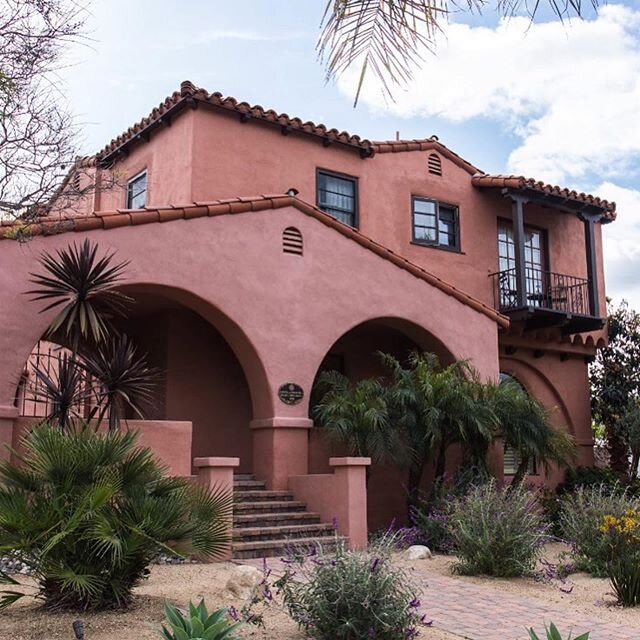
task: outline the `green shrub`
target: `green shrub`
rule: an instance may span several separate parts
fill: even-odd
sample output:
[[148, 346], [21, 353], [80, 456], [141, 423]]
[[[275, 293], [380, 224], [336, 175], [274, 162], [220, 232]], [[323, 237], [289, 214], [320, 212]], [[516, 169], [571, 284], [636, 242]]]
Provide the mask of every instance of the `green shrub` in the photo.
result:
[[230, 635], [233, 630], [240, 626], [241, 622], [234, 622], [230, 619], [226, 608], [219, 609], [209, 615], [203, 600], [196, 606], [190, 601], [188, 607], [188, 613], [184, 613], [166, 601], [164, 609], [166, 618], [171, 628], [170, 632], [163, 624], [161, 636], [165, 640], [223, 640], [238, 640], [238, 636]]
[[621, 517], [628, 511], [640, 508], [640, 499], [631, 496], [617, 485], [610, 487], [603, 484], [596, 486], [581, 488], [563, 498], [559, 523], [563, 536], [572, 546], [571, 553], [577, 569], [586, 571], [596, 576], [605, 577], [610, 559], [610, 542], [607, 532], [602, 530], [602, 524], [606, 516]]
[[536, 496], [521, 485], [515, 488], [498, 489], [493, 480], [486, 484], [475, 488], [466, 496], [457, 500], [452, 504], [449, 514], [449, 530], [458, 560], [455, 570], [460, 573], [471, 575], [480, 574], [504, 577], [517, 576], [532, 572], [539, 554], [541, 545], [548, 539], [547, 527], [537, 509]]
[[[546, 640], [563, 640], [561, 635], [554, 623], [551, 623], [549, 627], [545, 626], [546, 636]], [[586, 631], [586, 633], [574, 638], [570, 634], [566, 640], [589, 640], [590, 633]], [[539, 636], [536, 633], [531, 627], [528, 632], [529, 634], [530, 640], [540, 640]]]
[[420, 605], [415, 588], [407, 572], [391, 564], [390, 557], [394, 543], [384, 539], [364, 553], [346, 550], [342, 541], [338, 540], [335, 554], [324, 552], [320, 546], [305, 554], [293, 552], [283, 576], [274, 584], [283, 595], [284, 603], [291, 616], [309, 636], [317, 640], [368, 640], [373, 637], [379, 640], [394, 640], [412, 637], [421, 619], [418, 610]]
[[[24, 454], [19, 465], [4, 461], [0, 466], [0, 555], [10, 553], [29, 566], [38, 585], [38, 595], [48, 607], [80, 610], [127, 606], [131, 600], [133, 587], [148, 574], [148, 566], [160, 551], [215, 556], [227, 545], [226, 520], [231, 508], [231, 498], [227, 493], [211, 492], [183, 478], [167, 477], [165, 469], [156, 462], [149, 449], [136, 447], [136, 432], [113, 432], [99, 434], [89, 428], [80, 428], [66, 432], [41, 424], [23, 438]], [[23, 594], [0, 591], [0, 605], [8, 604]]]

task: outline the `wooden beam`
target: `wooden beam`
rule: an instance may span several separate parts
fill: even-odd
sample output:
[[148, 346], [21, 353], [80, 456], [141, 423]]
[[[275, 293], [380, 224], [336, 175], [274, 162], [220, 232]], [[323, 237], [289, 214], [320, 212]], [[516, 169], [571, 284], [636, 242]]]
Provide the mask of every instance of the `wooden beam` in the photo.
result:
[[600, 317], [599, 304], [598, 279], [597, 260], [595, 244], [595, 225], [602, 217], [602, 213], [588, 213], [584, 211], [579, 214], [584, 223], [588, 284], [589, 306], [590, 315], [596, 317]]

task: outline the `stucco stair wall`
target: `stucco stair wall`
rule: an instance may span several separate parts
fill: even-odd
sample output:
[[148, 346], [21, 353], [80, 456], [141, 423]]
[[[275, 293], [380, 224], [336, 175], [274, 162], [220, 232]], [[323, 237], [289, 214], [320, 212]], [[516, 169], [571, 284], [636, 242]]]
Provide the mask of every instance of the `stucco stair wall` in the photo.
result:
[[319, 514], [306, 511], [304, 502], [294, 500], [294, 495], [286, 491], [267, 491], [264, 483], [249, 474], [236, 474], [234, 478], [234, 495], [232, 555], [235, 559], [283, 556], [292, 545], [310, 547], [321, 544], [323, 548], [330, 551], [335, 548], [336, 540], [334, 526], [329, 523], [322, 523]]

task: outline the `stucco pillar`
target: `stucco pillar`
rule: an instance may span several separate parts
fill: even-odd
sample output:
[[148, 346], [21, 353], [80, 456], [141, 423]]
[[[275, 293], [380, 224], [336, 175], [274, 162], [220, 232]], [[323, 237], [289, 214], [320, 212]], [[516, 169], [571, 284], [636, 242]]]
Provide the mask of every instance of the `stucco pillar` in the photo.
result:
[[339, 533], [349, 537], [349, 548], [358, 550], [366, 548], [368, 539], [366, 469], [371, 463], [371, 459], [362, 457], [335, 457], [329, 459], [329, 465], [334, 468], [337, 528]]
[[319, 513], [323, 522], [335, 522], [339, 534], [348, 538], [349, 548], [356, 550], [366, 548], [368, 531], [367, 520], [367, 502], [366, 469], [371, 463], [371, 458], [349, 457], [329, 458], [329, 464], [333, 469], [333, 473], [293, 476], [289, 478], [290, 489], [298, 500], [305, 502], [308, 510]]
[[19, 412], [17, 407], [9, 405], [0, 405], [0, 460], [10, 460], [10, 452], [8, 447], [12, 446], [14, 426], [15, 421], [18, 417]]
[[[240, 458], [222, 457], [198, 457], [194, 459], [194, 467], [198, 469], [197, 477], [198, 481], [206, 487], [212, 489], [226, 491], [233, 496], [234, 469], [238, 467], [240, 463]], [[228, 542], [223, 554], [216, 559], [219, 560], [227, 560], [231, 559], [232, 553], [232, 538], [233, 516], [230, 510], [227, 520]]]
[[308, 474], [308, 463], [309, 431], [313, 425], [313, 421], [307, 418], [283, 417], [253, 420], [250, 424], [252, 430], [253, 450], [253, 472], [258, 479], [265, 481], [268, 490], [287, 490], [290, 476]]

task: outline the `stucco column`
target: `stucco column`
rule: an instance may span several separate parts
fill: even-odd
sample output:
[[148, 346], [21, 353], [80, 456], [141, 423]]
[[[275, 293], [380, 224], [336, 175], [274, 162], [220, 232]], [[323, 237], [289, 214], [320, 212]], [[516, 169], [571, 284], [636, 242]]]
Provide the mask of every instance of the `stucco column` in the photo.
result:
[[252, 420], [250, 426], [252, 430], [253, 450], [253, 472], [258, 479], [265, 481], [268, 490], [287, 490], [290, 476], [306, 475], [308, 471], [309, 430], [313, 427], [313, 421], [307, 418], [285, 417]]
[[18, 417], [19, 412], [17, 407], [9, 405], [0, 405], [0, 460], [10, 460], [10, 453], [8, 449], [12, 444], [13, 438], [14, 425], [15, 421]]
[[329, 459], [329, 465], [334, 468], [337, 528], [339, 533], [349, 537], [349, 548], [358, 550], [366, 548], [368, 539], [366, 469], [371, 463], [371, 459], [362, 457], [335, 457]]
[[[229, 494], [233, 495], [234, 469], [238, 467], [240, 463], [240, 458], [222, 457], [198, 457], [194, 459], [194, 466], [198, 471], [197, 476], [198, 482], [211, 489], [228, 491]], [[232, 549], [231, 545], [232, 541], [233, 516], [231, 510], [227, 517], [228, 544], [225, 549], [223, 554], [216, 559], [221, 560], [227, 560], [231, 559], [232, 553]]]

